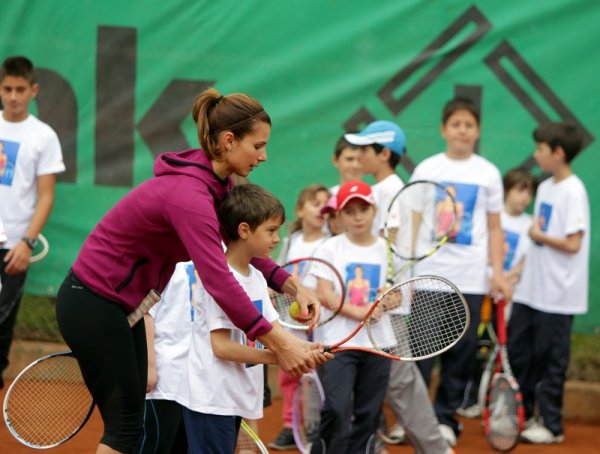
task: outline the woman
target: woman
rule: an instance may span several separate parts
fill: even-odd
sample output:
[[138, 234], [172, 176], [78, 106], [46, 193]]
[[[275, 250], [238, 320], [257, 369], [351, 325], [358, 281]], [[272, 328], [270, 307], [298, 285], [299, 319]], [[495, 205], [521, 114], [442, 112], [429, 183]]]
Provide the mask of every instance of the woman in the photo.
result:
[[[64, 338], [78, 360], [86, 383], [101, 413], [105, 428], [97, 453], [134, 452], [142, 433], [144, 400], [146, 386], [147, 362], [144, 323], [138, 323], [131, 330], [125, 318], [141, 301], [150, 289], [163, 290], [172, 275], [176, 263], [191, 259], [207, 289], [237, 327], [243, 330], [250, 339], [258, 339], [275, 353], [282, 368], [294, 374], [302, 373], [325, 362], [331, 355], [322, 353], [322, 346], [301, 341], [267, 322], [257, 310], [229, 271], [222, 248], [216, 209], [232, 185], [230, 175], [235, 174], [245, 177], [266, 158], [266, 149], [271, 127], [270, 118], [258, 101], [244, 94], [220, 95], [215, 89], [208, 89], [196, 98], [193, 108], [201, 148], [163, 154], [157, 158], [154, 168], [155, 176], [131, 191], [108, 212], [87, 238], [57, 296], [57, 321]], [[314, 307], [314, 321], [320, 316], [318, 302], [299, 282], [269, 259], [260, 259], [253, 262], [274, 289], [282, 289], [296, 296], [306, 315], [310, 304]]]

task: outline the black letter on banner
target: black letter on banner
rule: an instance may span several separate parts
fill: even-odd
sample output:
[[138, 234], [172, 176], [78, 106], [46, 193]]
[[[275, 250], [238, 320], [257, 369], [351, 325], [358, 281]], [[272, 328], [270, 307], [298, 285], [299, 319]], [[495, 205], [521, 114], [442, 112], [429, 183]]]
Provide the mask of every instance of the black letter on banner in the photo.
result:
[[131, 186], [133, 178], [134, 140], [134, 97], [136, 70], [136, 32], [134, 28], [116, 27], [101, 27], [98, 30], [96, 82], [96, 119], [95, 142], [95, 181], [96, 185], [121, 186]]

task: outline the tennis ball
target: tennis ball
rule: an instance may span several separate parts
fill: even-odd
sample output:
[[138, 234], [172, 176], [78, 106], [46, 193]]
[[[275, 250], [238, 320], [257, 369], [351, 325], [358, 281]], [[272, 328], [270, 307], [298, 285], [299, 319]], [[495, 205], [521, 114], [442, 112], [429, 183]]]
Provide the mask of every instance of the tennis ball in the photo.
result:
[[289, 312], [290, 316], [295, 320], [301, 323], [305, 323], [311, 320], [312, 318], [313, 317], [309, 315], [308, 317], [302, 315], [302, 312], [300, 304], [296, 301], [295, 301], [290, 305]]

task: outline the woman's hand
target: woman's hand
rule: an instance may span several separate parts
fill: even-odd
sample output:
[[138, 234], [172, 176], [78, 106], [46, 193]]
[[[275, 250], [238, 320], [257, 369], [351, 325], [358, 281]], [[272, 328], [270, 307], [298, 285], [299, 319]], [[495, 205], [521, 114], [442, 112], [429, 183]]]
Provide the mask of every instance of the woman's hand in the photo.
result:
[[282, 290], [287, 293], [291, 294], [300, 305], [301, 307], [301, 315], [304, 317], [311, 315], [311, 320], [309, 324], [309, 329], [314, 328], [318, 322], [320, 317], [320, 303], [315, 294], [312, 290], [305, 287], [300, 283], [297, 277], [291, 275], [284, 283]]

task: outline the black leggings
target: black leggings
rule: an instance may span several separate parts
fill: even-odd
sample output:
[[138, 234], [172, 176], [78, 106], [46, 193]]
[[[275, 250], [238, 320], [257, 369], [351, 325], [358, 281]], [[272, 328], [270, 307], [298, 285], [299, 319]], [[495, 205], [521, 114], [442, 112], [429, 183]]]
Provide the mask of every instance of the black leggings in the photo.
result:
[[145, 330], [143, 321], [137, 323], [133, 328], [129, 327], [124, 309], [119, 305], [106, 300], [89, 290], [71, 272], [62, 284], [57, 296], [56, 311], [58, 325], [67, 344], [73, 352], [81, 368], [84, 380], [98, 407], [104, 423], [104, 433], [100, 442], [122, 453], [136, 453], [143, 432], [144, 403], [147, 378], [147, 352]]

